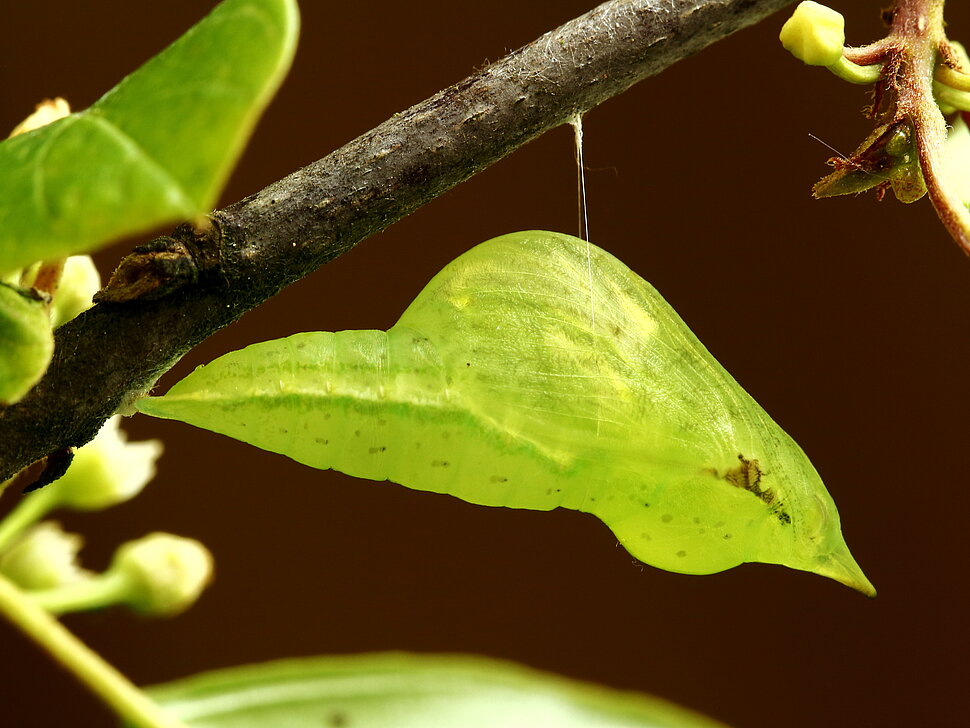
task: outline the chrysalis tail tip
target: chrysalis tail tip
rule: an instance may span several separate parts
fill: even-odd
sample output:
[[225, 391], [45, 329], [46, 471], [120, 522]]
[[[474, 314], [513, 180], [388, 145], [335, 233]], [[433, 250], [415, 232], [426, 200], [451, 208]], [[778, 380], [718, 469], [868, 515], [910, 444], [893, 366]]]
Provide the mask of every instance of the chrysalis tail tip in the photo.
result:
[[849, 552], [847, 551], [840, 553], [833, 553], [813, 570], [819, 575], [831, 578], [862, 593], [873, 599], [877, 593], [875, 588], [863, 572]]

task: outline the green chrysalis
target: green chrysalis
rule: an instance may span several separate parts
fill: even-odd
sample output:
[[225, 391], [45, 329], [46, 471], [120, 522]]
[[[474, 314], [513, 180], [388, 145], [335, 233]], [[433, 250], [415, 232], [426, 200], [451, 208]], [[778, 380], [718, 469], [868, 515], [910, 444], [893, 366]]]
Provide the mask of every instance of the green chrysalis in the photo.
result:
[[875, 592], [843, 543], [836, 507], [806, 456], [714, 359], [653, 287], [608, 253], [572, 236], [534, 231], [506, 235], [481, 244], [446, 266], [425, 288], [389, 331], [311, 332], [253, 345], [200, 367], [160, 397], [141, 399], [135, 406], [146, 414], [179, 420], [228, 435], [314, 467], [451, 495], [479, 504], [545, 510], [562, 506], [594, 514], [606, 523], [629, 552], [647, 564], [682, 573], [712, 573], [751, 561], [775, 563], [828, 576], [871, 595]]

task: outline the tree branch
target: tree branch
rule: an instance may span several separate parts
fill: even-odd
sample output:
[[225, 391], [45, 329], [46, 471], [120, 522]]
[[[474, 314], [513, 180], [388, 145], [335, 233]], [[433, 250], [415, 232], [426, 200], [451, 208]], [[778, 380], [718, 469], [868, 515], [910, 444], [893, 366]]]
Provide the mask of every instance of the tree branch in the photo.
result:
[[194, 231], [184, 226], [127, 257], [93, 308], [57, 331], [55, 356], [45, 377], [24, 400], [0, 412], [0, 481], [47, 454], [91, 440], [106, 418], [145, 391], [187, 351], [285, 287], [528, 142], [685, 57], [789, 4], [790, 0], [613, 0], [545, 35], [472, 76], [387, 121], [323, 159], [210, 216], [211, 227]]

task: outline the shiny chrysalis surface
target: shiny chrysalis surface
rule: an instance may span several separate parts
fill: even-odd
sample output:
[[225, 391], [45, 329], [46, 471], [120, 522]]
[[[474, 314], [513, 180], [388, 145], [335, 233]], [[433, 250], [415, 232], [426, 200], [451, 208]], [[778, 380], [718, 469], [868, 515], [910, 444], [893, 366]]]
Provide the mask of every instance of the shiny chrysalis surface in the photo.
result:
[[710, 355], [668, 304], [648, 283], [607, 252], [569, 235], [534, 231], [507, 235], [485, 242], [456, 259], [435, 276], [389, 331], [312, 332], [253, 345], [197, 369], [162, 396], [142, 399], [135, 406], [144, 413], [182, 421], [224, 434], [315, 467], [452, 495], [477, 504], [546, 510], [561, 506], [594, 514], [607, 524], [630, 554], [649, 564], [676, 572], [706, 574], [754, 561], [775, 563], [828, 576], [871, 595], [874, 591], [845, 546], [835, 505], [805, 454]]

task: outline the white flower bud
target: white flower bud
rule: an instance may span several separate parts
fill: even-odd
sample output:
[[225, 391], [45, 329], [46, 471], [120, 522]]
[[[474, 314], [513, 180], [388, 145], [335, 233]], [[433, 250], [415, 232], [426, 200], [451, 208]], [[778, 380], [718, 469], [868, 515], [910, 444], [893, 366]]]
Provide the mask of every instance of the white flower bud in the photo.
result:
[[59, 97], [45, 100], [36, 106], [34, 112], [14, 128], [8, 137], [13, 137], [39, 128], [70, 114], [70, 108], [68, 102], [64, 99]]
[[839, 61], [842, 56], [845, 42], [844, 25], [844, 17], [836, 11], [811, 0], [806, 0], [798, 5], [793, 14], [780, 30], [779, 38], [785, 48], [805, 64], [819, 66], [831, 66]]
[[52, 327], [57, 328], [93, 305], [93, 296], [101, 287], [100, 276], [90, 255], [69, 256], [65, 261], [63, 271], [52, 301], [50, 312]]
[[119, 429], [120, 417], [116, 415], [108, 420], [98, 434], [92, 441], [78, 449], [71, 465], [64, 476], [50, 486], [59, 506], [80, 510], [98, 510], [123, 502], [137, 495], [156, 472], [155, 463], [162, 451], [162, 443], [157, 440], [127, 442], [125, 434]]
[[210, 552], [198, 541], [163, 533], [153, 533], [141, 539], [124, 544], [117, 551], [108, 574], [123, 574], [128, 587], [123, 601], [136, 611], [153, 616], [169, 616], [182, 612], [195, 602], [212, 577], [213, 561]]
[[23, 534], [0, 558], [0, 571], [9, 579], [23, 589], [30, 590], [50, 589], [76, 583], [91, 577], [90, 573], [80, 568], [77, 562], [77, 555], [83, 543], [81, 535], [64, 532], [57, 522], [47, 521], [34, 526]]

